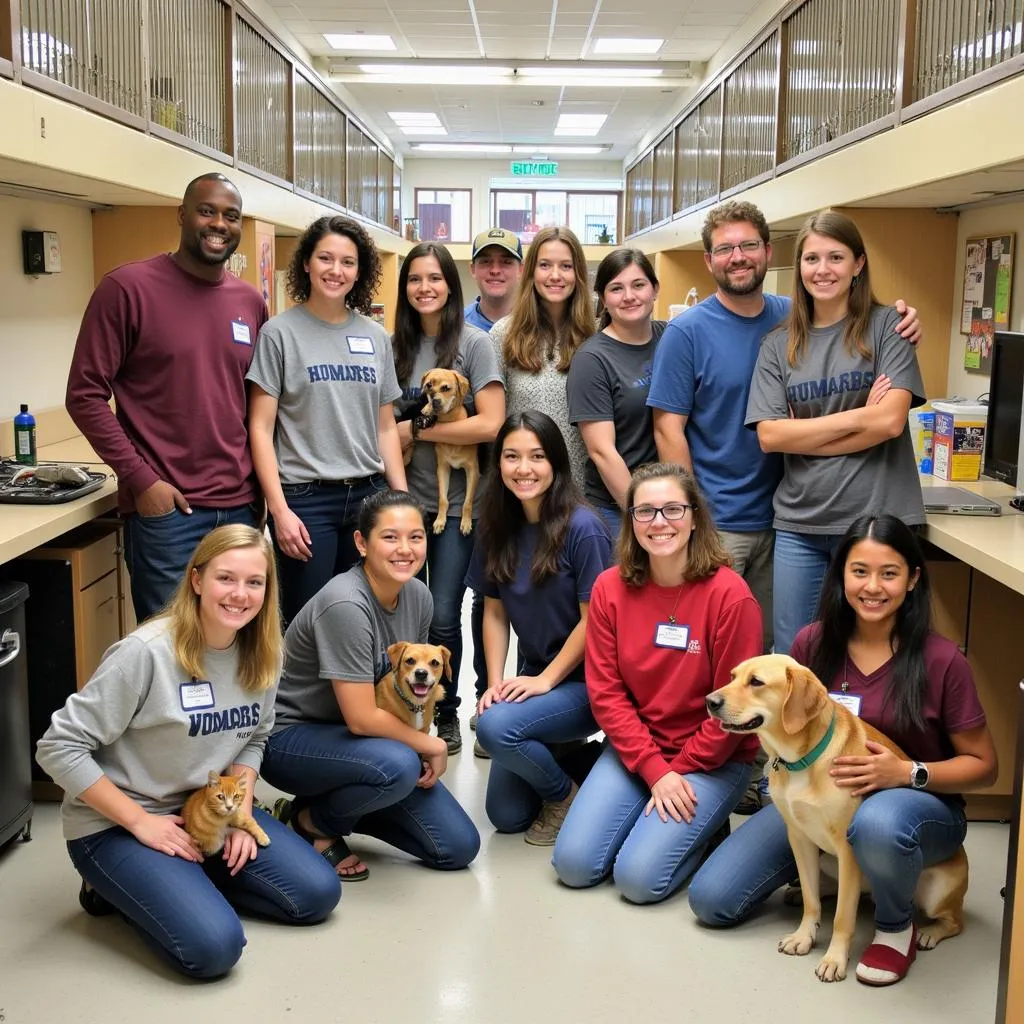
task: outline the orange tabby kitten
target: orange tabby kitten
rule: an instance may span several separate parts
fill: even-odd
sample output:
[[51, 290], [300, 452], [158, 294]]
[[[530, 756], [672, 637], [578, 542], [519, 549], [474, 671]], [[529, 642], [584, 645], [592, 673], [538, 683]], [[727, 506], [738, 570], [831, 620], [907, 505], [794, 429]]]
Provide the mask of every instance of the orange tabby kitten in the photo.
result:
[[266, 833], [251, 816], [244, 811], [243, 804], [247, 789], [247, 777], [233, 775], [221, 776], [211, 770], [208, 777], [208, 784], [190, 795], [182, 810], [185, 830], [196, 840], [204, 855], [212, 855], [223, 848], [228, 827], [235, 827], [245, 831], [254, 837], [259, 846], [264, 847], [271, 843]]

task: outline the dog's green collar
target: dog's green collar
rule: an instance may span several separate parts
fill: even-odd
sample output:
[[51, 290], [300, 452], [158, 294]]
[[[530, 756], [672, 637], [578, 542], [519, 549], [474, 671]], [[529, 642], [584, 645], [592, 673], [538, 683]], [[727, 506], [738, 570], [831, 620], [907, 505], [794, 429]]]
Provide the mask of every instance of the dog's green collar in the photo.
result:
[[833, 737], [835, 730], [838, 715], [834, 712], [829, 725], [821, 740], [804, 757], [792, 762], [788, 762], [778, 757], [774, 758], [771, 768], [777, 771], [780, 766], [790, 771], [800, 771], [808, 768], [822, 755]]

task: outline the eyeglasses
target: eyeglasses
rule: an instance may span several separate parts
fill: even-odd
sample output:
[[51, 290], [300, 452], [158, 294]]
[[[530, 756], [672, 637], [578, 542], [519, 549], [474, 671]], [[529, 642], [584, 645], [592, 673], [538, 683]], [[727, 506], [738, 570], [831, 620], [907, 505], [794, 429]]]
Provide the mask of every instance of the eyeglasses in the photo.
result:
[[650, 523], [654, 521], [659, 513], [669, 522], [682, 520], [688, 511], [692, 509], [692, 505], [681, 503], [670, 503], [660, 507], [656, 507], [647, 505], [630, 507], [628, 510], [634, 520], [641, 523]]
[[743, 254], [752, 254], [758, 252], [764, 244], [762, 240], [757, 239], [755, 240], [747, 240], [733, 245], [727, 244], [718, 245], [711, 249], [711, 254], [714, 258], [719, 259], [727, 258], [731, 256], [735, 249], [739, 248]]

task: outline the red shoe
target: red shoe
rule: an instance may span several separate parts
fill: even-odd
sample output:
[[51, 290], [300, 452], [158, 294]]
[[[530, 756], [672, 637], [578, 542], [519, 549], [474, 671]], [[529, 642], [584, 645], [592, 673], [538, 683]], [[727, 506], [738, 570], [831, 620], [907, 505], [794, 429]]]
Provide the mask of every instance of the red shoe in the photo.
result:
[[[856, 967], [856, 976], [858, 981], [874, 987], [883, 987], [894, 984], [904, 979], [916, 957], [918, 931], [914, 924], [909, 949], [907, 955], [902, 955], [889, 946], [873, 942], [865, 951]], [[862, 970], [886, 972], [895, 977], [881, 978], [862, 975]]]

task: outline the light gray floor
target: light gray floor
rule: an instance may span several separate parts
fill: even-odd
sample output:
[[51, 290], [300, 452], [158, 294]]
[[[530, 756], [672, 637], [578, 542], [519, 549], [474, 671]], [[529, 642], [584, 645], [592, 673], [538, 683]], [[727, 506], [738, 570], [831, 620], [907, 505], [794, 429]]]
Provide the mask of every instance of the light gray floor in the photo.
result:
[[[482, 812], [488, 762], [472, 758], [472, 733], [464, 726], [464, 752], [452, 759], [446, 780], [475, 820], [483, 837], [482, 853], [469, 870], [455, 874], [432, 873], [371, 840], [354, 839], [372, 872], [370, 880], [347, 886], [334, 918], [320, 927], [299, 930], [248, 919], [248, 945], [237, 968], [224, 980], [202, 984], [179, 978], [159, 964], [116, 918], [87, 918], [76, 901], [78, 882], [60, 839], [56, 804], [37, 807], [32, 844], [16, 843], [0, 856], [0, 1020], [7, 1024], [55, 1024], [59, 1022], [150, 1024], [201, 1020], [253, 1024], [317, 1021], [353, 1024], [470, 1024], [598, 1024], [606, 1021], [679, 1022], [683, 1024], [872, 1024], [881, 1020], [909, 1024], [989, 1024], [994, 1018], [1008, 827], [994, 824], [972, 824], [967, 844], [972, 876], [965, 933], [920, 956], [905, 982], [886, 990], [871, 990], [852, 979], [826, 987], [814, 978], [815, 955], [791, 959], [776, 952], [777, 938], [795, 925], [800, 912], [774, 897], [756, 919], [729, 933], [699, 928], [682, 894], [657, 907], [634, 907], [621, 900], [609, 884], [582, 893], [559, 886], [549, 865], [550, 851], [527, 846], [519, 837], [497, 836]], [[864, 901], [854, 949], [858, 954], [871, 938], [870, 902]], [[465, 688], [471, 692], [470, 653], [467, 642]]]

